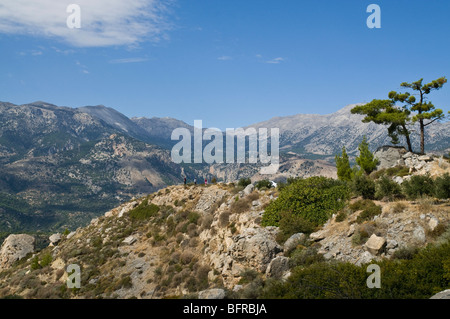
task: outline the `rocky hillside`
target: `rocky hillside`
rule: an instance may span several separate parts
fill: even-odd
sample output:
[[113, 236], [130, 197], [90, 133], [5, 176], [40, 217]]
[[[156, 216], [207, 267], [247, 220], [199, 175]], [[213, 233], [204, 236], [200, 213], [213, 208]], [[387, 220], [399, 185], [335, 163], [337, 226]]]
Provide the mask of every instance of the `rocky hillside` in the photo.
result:
[[[147, 196], [129, 201], [92, 220], [90, 225], [65, 234], [52, 235], [50, 246], [36, 253], [29, 245], [34, 241], [27, 235], [19, 235], [4, 242], [0, 254], [0, 296], [21, 296], [27, 298], [147, 298], [188, 297], [213, 298], [254, 298], [260, 295], [264, 282], [282, 282], [290, 279], [291, 271], [298, 272], [305, 265], [316, 262], [327, 263], [342, 261], [357, 265], [364, 265], [374, 260], [387, 260], [411, 253], [410, 248], [419, 249], [425, 245], [449, 240], [450, 205], [448, 201], [429, 198], [415, 200], [373, 201], [381, 211], [374, 216], [364, 217], [364, 208], [358, 206], [362, 199], [354, 197], [343, 211], [330, 217], [326, 224], [309, 233], [294, 233], [287, 238], [281, 235], [279, 227], [262, 227], [261, 222], [266, 206], [279, 197], [279, 189], [257, 189], [251, 184], [244, 189], [234, 185], [221, 183], [214, 185], [189, 185], [171, 186]], [[450, 163], [431, 158], [424, 163], [423, 171], [415, 170], [411, 176], [428, 172], [437, 176], [450, 171]], [[81, 288], [73, 290], [66, 289], [67, 268], [71, 263], [81, 267]]]

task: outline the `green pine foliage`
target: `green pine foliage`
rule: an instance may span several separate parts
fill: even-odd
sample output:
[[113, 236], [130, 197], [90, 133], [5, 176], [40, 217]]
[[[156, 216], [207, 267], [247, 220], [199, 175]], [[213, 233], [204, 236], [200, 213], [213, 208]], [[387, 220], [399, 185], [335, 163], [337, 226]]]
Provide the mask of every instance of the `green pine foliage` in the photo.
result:
[[369, 145], [367, 141], [366, 136], [364, 136], [364, 137], [358, 148], [359, 150], [359, 155], [360, 156], [356, 157], [356, 162], [360, 167], [366, 174], [369, 174], [375, 170], [378, 163], [379, 163], [378, 159], [374, 158], [374, 157], [373, 153], [369, 150]]
[[336, 154], [335, 159], [337, 170], [337, 175], [339, 180], [346, 181], [351, 181], [352, 177], [352, 170], [350, 166], [349, 158], [346, 151], [345, 146], [342, 149], [342, 154], [337, 155]]

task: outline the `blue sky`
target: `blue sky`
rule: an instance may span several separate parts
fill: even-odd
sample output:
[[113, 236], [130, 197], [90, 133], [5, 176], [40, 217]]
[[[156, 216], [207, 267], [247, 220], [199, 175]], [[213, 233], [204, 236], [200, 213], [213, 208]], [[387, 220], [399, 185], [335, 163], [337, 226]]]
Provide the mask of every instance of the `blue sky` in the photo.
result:
[[[400, 83], [423, 79], [428, 82], [442, 76], [450, 77], [450, 1], [379, 0], [311, 1], [289, 0], [145, 0], [96, 0], [94, 6], [87, 0], [58, 1], [54, 0], [27, 1], [3, 0], [0, 4], [0, 100], [20, 104], [41, 100], [55, 104], [73, 107], [102, 104], [114, 108], [128, 116], [171, 117], [181, 119], [192, 125], [195, 119], [202, 119], [205, 127], [236, 128], [280, 116], [302, 113], [332, 113], [349, 104], [369, 101], [375, 98], [387, 98], [388, 91], [400, 89]], [[67, 29], [66, 18], [70, 15], [65, 10], [69, 3], [79, 3], [81, 10], [81, 29]], [[368, 29], [366, 7], [373, 2], [381, 7], [381, 29]], [[429, 97], [437, 106], [450, 111], [450, 84]]]

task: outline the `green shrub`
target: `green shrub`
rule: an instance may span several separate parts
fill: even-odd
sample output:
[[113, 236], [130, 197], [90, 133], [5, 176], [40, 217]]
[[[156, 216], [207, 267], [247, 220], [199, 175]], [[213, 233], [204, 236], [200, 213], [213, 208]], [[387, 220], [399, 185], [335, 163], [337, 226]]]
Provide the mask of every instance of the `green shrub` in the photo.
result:
[[386, 198], [389, 200], [391, 200], [402, 197], [401, 186], [394, 181], [390, 178], [384, 175], [380, 178], [380, 179], [376, 181], [376, 188], [375, 197], [381, 199]]
[[426, 175], [413, 175], [410, 179], [403, 182], [402, 184], [404, 193], [411, 199], [416, 199], [420, 197], [427, 196], [432, 196], [434, 189], [434, 183], [430, 176]]
[[142, 202], [142, 203], [132, 210], [131, 210], [129, 214], [132, 219], [141, 220], [147, 219], [154, 216], [159, 212], [160, 208], [160, 207], [152, 203], [148, 204], [148, 200], [146, 200]]
[[436, 178], [434, 182], [435, 186], [434, 195], [438, 198], [442, 199], [446, 199], [450, 198], [450, 175], [449, 173], [445, 173], [445, 174]]
[[43, 267], [47, 267], [46, 266], [50, 265], [53, 259], [51, 253], [46, 253], [42, 258], [41, 263], [40, 261], [40, 265]]
[[313, 224], [307, 220], [306, 220], [301, 216], [295, 215], [288, 212], [281, 212], [280, 214], [281, 218], [279, 222], [279, 231], [277, 235], [277, 241], [281, 243], [285, 242], [288, 238], [297, 233], [302, 233], [309, 234], [313, 232], [315, 228]]
[[344, 221], [347, 217], [348, 215], [347, 211], [343, 209], [344, 210], [339, 211], [339, 212], [336, 217], [335, 220], [336, 222], [340, 222]]
[[291, 268], [293, 267], [302, 266], [308, 266], [317, 263], [325, 261], [325, 259], [322, 254], [318, 254], [317, 248], [310, 246], [306, 248], [298, 248], [292, 252], [289, 263]]
[[375, 182], [369, 178], [364, 174], [355, 174], [355, 175], [352, 181], [352, 190], [356, 195], [361, 196], [365, 199], [374, 199], [375, 197]]
[[371, 206], [363, 210], [359, 215], [356, 220], [357, 223], [361, 223], [365, 221], [371, 220], [374, 217], [380, 214], [381, 214], [382, 210], [381, 206], [375, 205], [373, 206]]
[[285, 298], [294, 299], [321, 299], [326, 298], [355, 299], [359, 298], [368, 299], [428, 299], [437, 292], [448, 289], [450, 282], [450, 241], [440, 245], [430, 245], [410, 255], [405, 259], [391, 260], [387, 259], [375, 263], [380, 267], [382, 275], [382, 283], [380, 289], [368, 289], [366, 284], [368, 276], [367, 265], [357, 266], [353, 264], [341, 262], [325, 263], [314, 263], [309, 266], [294, 267], [291, 271], [291, 276], [285, 281], [274, 281], [268, 282], [258, 297], [265, 299]]
[[272, 187], [272, 183], [268, 180], [261, 180], [256, 183], [255, 187], [260, 190], [266, 188], [266, 189], [270, 189]]
[[269, 204], [265, 210], [262, 219], [262, 226], [278, 226], [282, 217], [280, 213], [285, 212], [294, 215], [299, 216], [310, 223], [315, 226], [321, 225], [327, 221], [331, 215], [344, 207], [350, 196], [348, 188], [345, 182], [340, 181], [324, 177], [313, 177], [305, 179], [298, 179], [294, 181], [281, 190], [277, 199]]
[[238, 186], [240, 186], [244, 188], [250, 184], [251, 184], [251, 179], [249, 178], [241, 178], [238, 183]]
[[32, 270], [36, 270], [42, 268], [39, 262], [39, 260], [38, 256], [35, 256], [32, 260], [31, 264], [31, 268]]

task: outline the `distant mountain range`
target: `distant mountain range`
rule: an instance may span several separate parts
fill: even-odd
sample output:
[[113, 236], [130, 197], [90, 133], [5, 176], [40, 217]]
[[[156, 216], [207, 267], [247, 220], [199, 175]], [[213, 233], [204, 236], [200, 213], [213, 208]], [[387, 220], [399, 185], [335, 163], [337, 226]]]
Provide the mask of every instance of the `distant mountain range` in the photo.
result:
[[[353, 114], [349, 111], [359, 104], [353, 104], [345, 107], [334, 113], [325, 115], [309, 114], [301, 114], [283, 117], [276, 117], [266, 121], [248, 126], [258, 128], [262, 127], [269, 128], [275, 127], [280, 129], [280, 145], [281, 151], [294, 153], [303, 155], [309, 158], [319, 158], [334, 161], [334, 155], [341, 152], [344, 145], [348, 153], [356, 155], [359, 144], [365, 135], [373, 151], [380, 146], [385, 145], [391, 145], [391, 141], [387, 134], [387, 126], [361, 122], [364, 116]], [[428, 127], [426, 131], [426, 151], [441, 153], [450, 151], [450, 122], [438, 122]], [[412, 128], [413, 133], [411, 137], [414, 150], [419, 152], [419, 135], [417, 126]], [[406, 144], [402, 139], [401, 141], [405, 146]]]
[[[168, 185], [180, 183], [185, 175], [190, 180], [216, 177], [224, 181], [233, 181], [242, 177], [265, 178], [257, 174], [260, 165], [240, 164], [176, 164], [171, 161], [170, 150], [177, 141], [170, 140], [173, 129], [180, 127], [193, 131], [192, 126], [180, 120], [171, 118], [129, 118], [114, 109], [103, 106], [87, 106], [78, 108], [60, 107], [44, 102], [37, 102], [20, 105], [0, 101], [0, 232], [26, 231], [71, 229], [83, 225], [92, 218], [133, 197], [156, 191]], [[350, 105], [335, 113], [327, 115], [306, 115], [302, 114], [286, 117], [279, 117], [247, 126], [257, 128], [280, 128], [281, 165], [279, 172], [269, 179], [284, 178], [290, 176], [335, 175], [334, 156], [345, 145], [350, 154], [355, 154], [362, 137], [366, 135], [372, 148], [390, 143], [386, 128], [380, 125], [361, 123], [361, 116], [351, 114], [350, 109], [355, 105]], [[436, 152], [448, 152], [450, 147], [450, 122], [431, 125], [427, 131], [427, 149]], [[413, 137], [414, 143], [418, 137]]]

